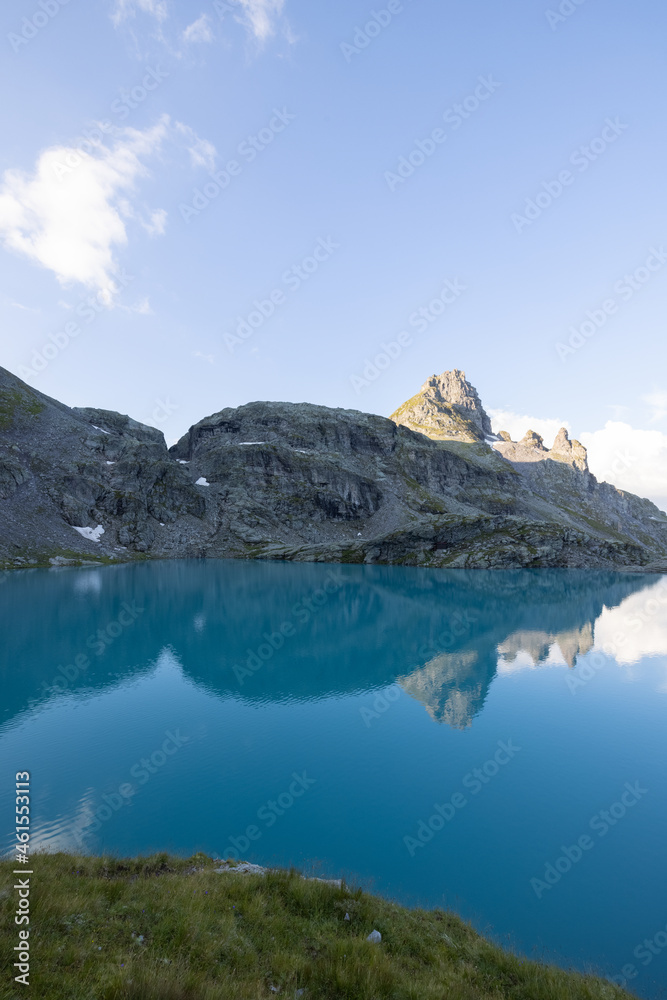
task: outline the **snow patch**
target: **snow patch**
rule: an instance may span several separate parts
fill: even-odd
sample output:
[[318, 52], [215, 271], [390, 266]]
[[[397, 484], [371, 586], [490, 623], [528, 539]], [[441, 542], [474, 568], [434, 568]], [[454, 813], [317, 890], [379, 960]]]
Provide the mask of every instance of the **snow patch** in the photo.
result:
[[195, 485], [201, 486], [205, 486], [207, 487], [211, 485], [208, 482], [205, 477], [199, 477], [201, 478], [196, 481]]
[[117, 464], [116, 463], [115, 461], [108, 461], [107, 459], [106, 463], [108, 466], [113, 465]]
[[269, 443], [265, 441], [259, 441], [251, 442], [253, 441], [249, 442], [239, 442], [238, 445], [241, 446], [248, 446], [265, 445]]
[[189, 464], [189, 461], [183, 460], [177, 460], [179, 464], [183, 464], [184, 465]]
[[105, 530], [101, 524], [96, 527], [97, 528], [72, 526], [81, 536], [89, 540], [99, 542], [101, 535], [105, 533]]
[[107, 435], [110, 435], [110, 432], [96, 425], [92, 425], [95, 429]]

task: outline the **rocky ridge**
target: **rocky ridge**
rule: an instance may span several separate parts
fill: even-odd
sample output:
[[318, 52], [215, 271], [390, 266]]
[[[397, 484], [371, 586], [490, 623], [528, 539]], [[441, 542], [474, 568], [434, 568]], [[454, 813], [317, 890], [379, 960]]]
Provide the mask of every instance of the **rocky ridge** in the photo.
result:
[[195, 557], [260, 558], [459, 567], [662, 567], [667, 559], [667, 518], [651, 503], [596, 480], [588, 470], [583, 449], [562, 431], [548, 453], [536, 435], [517, 443], [491, 437], [490, 423], [476, 391], [458, 370], [430, 379], [420, 393], [390, 418], [303, 403], [257, 402], [215, 413], [196, 424], [169, 450], [160, 431], [108, 410], [66, 407], [0, 368], [0, 564], [7, 568], [63, 562]]
[[495, 441], [490, 420], [484, 409], [476, 389], [466, 380], [465, 372], [455, 369], [438, 376], [434, 375], [424, 383], [419, 392], [395, 411], [389, 418], [400, 424], [436, 440], [459, 440], [467, 442]]

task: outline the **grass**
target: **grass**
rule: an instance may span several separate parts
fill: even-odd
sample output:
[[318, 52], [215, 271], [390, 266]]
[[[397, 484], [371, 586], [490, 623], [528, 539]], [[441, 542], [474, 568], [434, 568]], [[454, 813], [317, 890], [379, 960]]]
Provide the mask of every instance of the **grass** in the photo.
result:
[[45, 404], [40, 401], [37, 396], [30, 391], [24, 391], [18, 388], [10, 389], [2, 388], [0, 392], [0, 430], [7, 430], [14, 422], [17, 416], [29, 417], [38, 415], [45, 408]]
[[[450, 912], [408, 909], [353, 888], [303, 880], [296, 872], [276, 871], [261, 875], [216, 874], [213, 860], [201, 854], [187, 860], [164, 855], [128, 860], [60, 854], [34, 854], [31, 860], [30, 989], [22, 993], [6, 974], [0, 985], [0, 997], [36, 996], [46, 1000], [254, 1000], [277, 996], [307, 1000], [500, 1000], [613, 1000], [630, 996], [609, 982], [524, 960], [490, 943]], [[2, 885], [0, 889], [2, 956], [9, 956], [18, 940], [13, 919], [16, 903], [14, 861], [1, 861]], [[375, 928], [383, 934], [381, 944], [370, 944], [365, 937]]]

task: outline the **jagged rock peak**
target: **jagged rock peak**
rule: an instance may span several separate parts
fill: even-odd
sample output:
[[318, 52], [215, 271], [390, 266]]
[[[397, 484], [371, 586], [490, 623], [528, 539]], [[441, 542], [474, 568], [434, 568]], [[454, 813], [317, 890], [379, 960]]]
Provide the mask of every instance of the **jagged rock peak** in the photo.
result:
[[587, 450], [578, 440], [570, 440], [566, 429], [562, 427], [559, 431], [550, 450], [546, 448], [542, 437], [532, 430], [528, 430], [520, 442], [513, 442], [507, 432], [501, 431], [497, 436], [494, 448], [510, 461], [518, 463], [536, 462], [549, 459], [568, 465], [581, 472], [588, 472]]
[[542, 437], [535, 432], [529, 429], [519, 444], [525, 447], [534, 448], [542, 451], [546, 451]]
[[483, 441], [488, 437], [493, 437], [491, 422], [473, 385], [468, 382], [463, 371], [456, 369], [431, 376], [422, 386], [419, 392], [395, 411], [390, 418], [396, 422], [435, 439], [455, 439], [467, 441]]
[[588, 471], [587, 450], [578, 440], [570, 440], [566, 429], [561, 427], [554, 441], [551, 452], [555, 456], [562, 456], [575, 467], [583, 471]]

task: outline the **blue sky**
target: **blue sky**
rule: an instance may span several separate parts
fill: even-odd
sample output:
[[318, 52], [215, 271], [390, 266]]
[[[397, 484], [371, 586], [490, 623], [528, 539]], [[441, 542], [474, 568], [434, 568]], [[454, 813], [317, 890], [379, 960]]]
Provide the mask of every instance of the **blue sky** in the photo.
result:
[[617, 0], [516, 0], [512, 3], [418, 0], [310, 2], [303, 0], [103, 0], [11, 0], [0, 13], [4, 93], [0, 186], [2, 364], [66, 404], [111, 407], [161, 427], [170, 443], [205, 414], [256, 399], [303, 400], [388, 414], [435, 372], [462, 367], [500, 423], [517, 436], [531, 424], [547, 438], [563, 422], [590, 447], [594, 472], [656, 500], [667, 496], [667, 390], [664, 325], [667, 290], [667, 206], [664, 196], [664, 43], [667, 13], [655, 0], [630, 6]]

